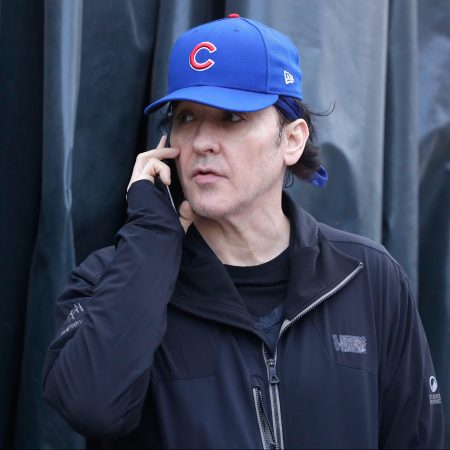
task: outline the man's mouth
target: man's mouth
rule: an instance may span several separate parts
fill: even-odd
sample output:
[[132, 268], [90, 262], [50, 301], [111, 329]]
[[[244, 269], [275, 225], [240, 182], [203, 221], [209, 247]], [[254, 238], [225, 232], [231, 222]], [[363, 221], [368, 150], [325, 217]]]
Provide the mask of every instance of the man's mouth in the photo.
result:
[[193, 179], [199, 184], [206, 184], [211, 183], [218, 180], [222, 175], [219, 172], [212, 168], [208, 167], [200, 167], [196, 169], [195, 169], [193, 173]]

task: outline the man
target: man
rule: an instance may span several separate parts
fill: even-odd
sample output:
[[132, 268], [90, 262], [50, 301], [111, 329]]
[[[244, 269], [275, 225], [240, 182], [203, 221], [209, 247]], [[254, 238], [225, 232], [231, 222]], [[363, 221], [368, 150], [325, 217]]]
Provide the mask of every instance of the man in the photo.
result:
[[[138, 155], [128, 189], [128, 221], [117, 234], [116, 245], [94, 253], [75, 269], [58, 303], [59, 331], [48, 352], [44, 370], [44, 395], [79, 432], [104, 438], [112, 448], [437, 448], [443, 445], [442, 405], [428, 346], [405, 274], [383, 247], [364, 238], [339, 231], [317, 222], [281, 192], [287, 170], [318, 185], [327, 179], [308, 134], [313, 131], [309, 113], [302, 102], [301, 75], [296, 48], [288, 38], [263, 24], [234, 15], [197, 27], [180, 36], [170, 55], [168, 95], [147, 107], [149, 113], [168, 103], [167, 118], [171, 142], [164, 136], [156, 149]], [[177, 212], [165, 194], [178, 178], [185, 198]]]

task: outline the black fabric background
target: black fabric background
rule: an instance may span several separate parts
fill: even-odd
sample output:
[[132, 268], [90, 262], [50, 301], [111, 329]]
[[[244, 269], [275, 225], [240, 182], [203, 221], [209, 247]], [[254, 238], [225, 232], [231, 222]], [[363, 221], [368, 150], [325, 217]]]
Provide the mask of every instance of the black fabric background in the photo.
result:
[[[266, 23], [288, 34], [300, 50], [304, 75], [305, 101], [317, 112], [335, 105], [334, 113], [317, 121], [324, 161], [330, 176], [328, 187], [321, 190], [297, 181], [290, 189], [295, 200], [323, 222], [381, 241], [406, 270], [417, 298], [431, 348], [447, 413], [450, 399], [450, 364], [447, 356], [450, 340], [450, 69], [450, 3], [446, 0], [317, 0], [313, 2], [306, 0], [97, 0], [0, 0], [0, 354], [0, 446], [14, 448], [83, 448], [87, 444], [41, 398], [40, 380], [43, 357], [53, 334], [53, 305], [72, 268], [93, 250], [112, 243], [115, 233], [125, 219], [125, 191], [136, 154], [156, 144], [158, 116], [144, 117], [143, 108], [166, 91], [167, 55], [176, 37], [190, 27], [234, 12]], [[450, 445], [450, 428], [447, 424], [447, 445]]]

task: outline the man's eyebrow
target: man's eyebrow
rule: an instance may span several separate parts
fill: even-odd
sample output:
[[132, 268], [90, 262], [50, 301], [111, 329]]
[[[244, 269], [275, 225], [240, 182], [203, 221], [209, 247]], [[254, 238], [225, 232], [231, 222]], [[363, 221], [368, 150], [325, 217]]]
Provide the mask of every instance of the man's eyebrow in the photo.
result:
[[191, 109], [185, 106], [176, 105], [171, 111], [172, 115], [175, 116], [179, 113], [183, 111], [191, 111]]

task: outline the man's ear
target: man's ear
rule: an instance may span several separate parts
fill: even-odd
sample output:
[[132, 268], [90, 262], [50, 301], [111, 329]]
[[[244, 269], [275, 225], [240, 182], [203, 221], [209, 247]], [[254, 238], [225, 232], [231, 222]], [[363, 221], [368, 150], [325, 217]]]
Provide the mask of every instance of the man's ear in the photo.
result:
[[284, 155], [284, 161], [287, 166], [291, 166], [298, 162], [303, 152], [309, 136], [309, 127], [304, 119], [300, 118], [286, 125], [284, 129], [286, 145]]

